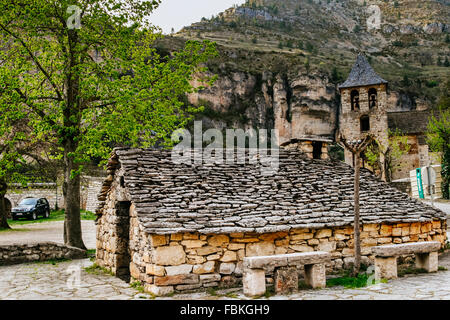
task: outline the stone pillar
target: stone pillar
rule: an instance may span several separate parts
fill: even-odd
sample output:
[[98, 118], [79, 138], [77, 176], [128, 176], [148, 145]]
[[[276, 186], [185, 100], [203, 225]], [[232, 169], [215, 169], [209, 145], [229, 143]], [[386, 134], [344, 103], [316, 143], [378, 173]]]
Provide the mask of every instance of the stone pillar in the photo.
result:
[[275, 293], [280, 295], [292, 293], [298, 291], [298, 272], [296, 267], [286, 267], [284, 268], [278, 268], [275, 272]]
[[397, 277], [397, 258], [395, 257], [375, 257], [375, 280], [388, 279], [396, 279]]
[[250, 297], [259, 296], [263, 295], [266, 291], [265, 275], [265, 271], [262, 269], [245, 269], [243, 277], [243, 290], [245, 295]]
[[432, 253], [428, 253], [416, 254], [416, 267], [419, 268], [427, 270], [427, 272], [437, 272], [438, 270], [438, 252], [430, 252]]
[[326, 286], [326, 274], [325, 265], [323, 264], [315, 264], [311, 265], [305, 265], [305, 283], [313, 288], [325, 288]]

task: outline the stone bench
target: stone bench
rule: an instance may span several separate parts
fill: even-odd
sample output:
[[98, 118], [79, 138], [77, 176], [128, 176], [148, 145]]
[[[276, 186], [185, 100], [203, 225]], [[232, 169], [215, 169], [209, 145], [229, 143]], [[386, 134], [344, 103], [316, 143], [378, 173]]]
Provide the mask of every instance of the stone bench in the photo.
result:
[[245, 257], [243, 263], [243, 280], [244, 294], [248, 296], [256, 296], [263, 295], [266, 291], [265, 271], [270, 272], [275, 271], [275, 291], [278, 295], [293, 291], [298, 290], [298, 272], [297, 267], [301, 265], [305, 266], [305, 278], [306, 284], [314, 288], [322, 288], [326, 286], [325, 263], [331, 260], [331, 255], [326, 252], [317, 251], [315, 252], [297, 253], [266, 256]]
[[388, 279], [393, 279], [397, 278], [397, 256], [411, 254], [415, 254], [416, 258], [416, 267], [424, 269], [428, 272], [436, 272], [438, 269], [438, 251], [441, 247], [441, 243], [436, 241], [432, 241], [428, 242], [418, 242], [402, 244], [377, 246], [372, 248], [372, 252], [375, 256], [375, 280]]

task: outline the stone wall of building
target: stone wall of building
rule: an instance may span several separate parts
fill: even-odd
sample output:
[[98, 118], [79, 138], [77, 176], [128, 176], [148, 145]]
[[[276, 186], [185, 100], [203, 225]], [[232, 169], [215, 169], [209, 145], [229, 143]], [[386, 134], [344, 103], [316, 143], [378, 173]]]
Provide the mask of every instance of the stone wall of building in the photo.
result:
[[12, 245], [0, 246], [0, 265], [10, 265], [28, 262], [45, 261], [56, 259], [81, 259], [87, 257], [86, 251], [78, 248], [66, 246], [65, 245], [51, 242], [45, 242], [47, 243], [32, 244]]
[[[129, 248], [131, 256], [130, 270], [132, 281], [138, 280], [144, 284], [147, 291], [157, 295], [164, 295], [176, 291], [194, 290], [211, 287], [228, 287], [240, 284], [242, 277], [242, 261], [245, 256], [255, 256], [315, 251], [326, 251], [332, 253], [332, 261], [327, 266], [328, 271], [350, 267], [353, 262], [353, 227], [344, 227], [325, 229], [301, 229], [285, 232], [261, 234], [255, 233], [238, 233], [206, 235], [195, 233], [189, 233], [166, 235], [147, 235], [139, 226], [136, 217], [132, 213], [130, 228], [130, 244]], [[444, 246], [446, 239], [446, 221], [389, 224], [364, 224], [361, 229], [362, 253], [362, 262], [368, 265], [372, 263], [371, 246], [422, 241], [440, 241]], [[97, 260], [100, 265], [107, 267], [114, 271], [114, 259], [109, 248], [97, 248]], [[108, 241], [104, 238], [102, 243], [115, 242], [113, 234]], [[273, 275], [267, 274], [268, 283], [273, 282]], [[109, 236], [109, 232], [102, 232], [102, 237]], [[303, 268], [298, 268], [301, 276]], [[104, 215], [101, 219], [110, 220]], [[99, 226], [103, 231], [104, 226]]]

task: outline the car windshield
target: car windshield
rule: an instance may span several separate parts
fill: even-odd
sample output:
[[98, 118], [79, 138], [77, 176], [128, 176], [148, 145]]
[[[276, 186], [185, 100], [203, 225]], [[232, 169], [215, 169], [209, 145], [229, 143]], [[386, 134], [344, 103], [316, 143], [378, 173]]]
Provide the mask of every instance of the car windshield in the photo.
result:
[[21, 205], [35, 205], [37, 203], [37, 199], [24, 199], [18, 204]]

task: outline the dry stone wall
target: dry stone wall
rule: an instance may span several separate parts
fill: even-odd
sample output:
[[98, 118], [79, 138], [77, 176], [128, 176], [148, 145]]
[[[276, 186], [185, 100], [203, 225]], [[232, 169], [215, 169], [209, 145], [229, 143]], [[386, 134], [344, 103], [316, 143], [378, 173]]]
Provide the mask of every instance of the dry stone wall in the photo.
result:
[[[141, 281], [145, 285], [146, 291], [159, 295], [164, 295], [176, 291], [194, 290], [211, 287], [226, 287], [238, 285], [242, 282], [242, 261], [245, 256], [258, 256], [299, 252], [326, 251], [331, 253], [332, 261], [327, 266], [328, 271], [350, 267], [353, 262], [353, 227], [313, 229], [301, 229], [283, 232], [261, 234], [255, 233], [237, 233], [208, 235], [195, 233], [189, 233], [166, 235], [147, 235], [141, 228], [132, 214], [130, 233], [130, 248], [131, 258], [130, 271], [132, 279]], [[396, 244], [420, 241], [438, 241], [445, 245], [447, 224], [445, 220], [439, 221], [429, 222], [382, 224], [368, 224], [361, 226], [362, 262], [368, 265], [374, 263], [370, 247], [387, 244]], [[266, 281], [273, 284], [273, 275], [268, 273]], [[108, 263], [100, 259], [100, 265], [109, 266], [113, 260]], [[301, 267], [298, 273], [303, 276]]]
[[81, 259], [87, 257], [86, 251], [78, 248], [66, 246], [58, 243], [46, 242], [47, 243], [29, 244], [24, 244], [0, 246], [0, 265], [7, 265], [18, 264], [27, 262], [46, 261], [56, 259]]

